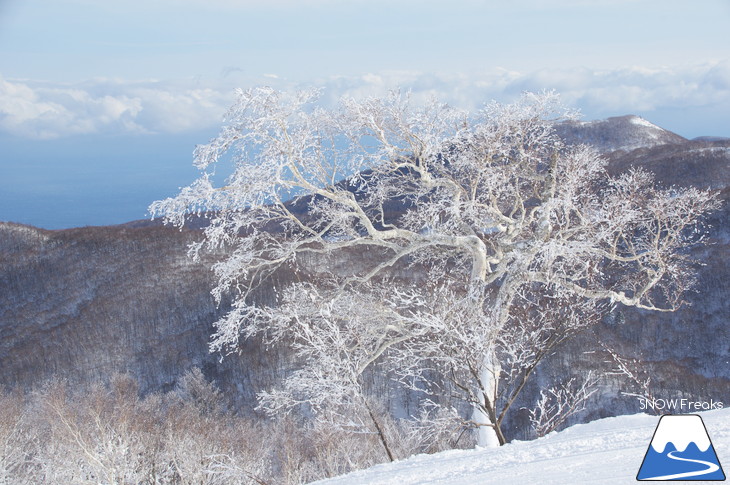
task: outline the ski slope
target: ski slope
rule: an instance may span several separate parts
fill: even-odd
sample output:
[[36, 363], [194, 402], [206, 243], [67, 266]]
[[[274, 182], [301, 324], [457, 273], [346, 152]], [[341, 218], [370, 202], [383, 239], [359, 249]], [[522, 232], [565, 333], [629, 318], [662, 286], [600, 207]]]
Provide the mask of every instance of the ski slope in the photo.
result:
[[[659, 420], [658, 416], [639, 414], [603, 419], [575, 426], [533, 441], [511, 443], [497, 449], [454, 450], [431, 455], [419, 455], [398, 462], [380, 465], [331, 479], [315, 482], [319, 485], [362, 485], [367, 484], [388, 485], [435, 485], [542, 484], [637, 484], [636, 476]], [[730, 408], [700, 413], [725, 474], [730, 470]], [[691, 483], [719, 483], [695, 481]]]

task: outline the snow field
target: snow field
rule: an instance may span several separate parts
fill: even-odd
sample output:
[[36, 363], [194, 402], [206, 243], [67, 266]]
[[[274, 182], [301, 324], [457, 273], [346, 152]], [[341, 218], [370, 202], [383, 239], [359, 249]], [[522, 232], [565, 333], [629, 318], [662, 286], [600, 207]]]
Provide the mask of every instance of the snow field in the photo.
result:
[[[539, 484], [637, 484], [636, 476], [659, 420], [658, 416], [638, 414], [603, 419], [575, 426], [533, 441], [513, 442], [499, 448], [467, 450], [454, 450], [431, 455], [418, 455], [399, 462], [384, 464], [331, 479], [315, 482], [319, 485], [363, 485], [368, 484], [417, 485], [436, 484], [440, 485]], [[730, 464], [730, 408], [700, 413], [726, 475]], [[691, 483], [718, 483], [695, 481]]]

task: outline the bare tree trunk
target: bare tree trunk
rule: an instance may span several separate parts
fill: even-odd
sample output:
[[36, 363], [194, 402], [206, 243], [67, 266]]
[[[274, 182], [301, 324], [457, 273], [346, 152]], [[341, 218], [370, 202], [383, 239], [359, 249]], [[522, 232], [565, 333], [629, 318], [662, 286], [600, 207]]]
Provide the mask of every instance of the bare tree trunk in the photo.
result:
[[494, 448], [498, 447], [504, 444], [504, 439], [498, 425], [494, 424], [488, 414], [484, 412], [484, 411], [480, 405], [475, 404], [473, 407], [472, 419], [476, 426], [476, 437], [477, 445], [481, 447]]
[[505, 444], [505, 439], [501, 431], [496, 415], [495, 408], [497, 396], [499, 378], [501, 371], [498, 361], [492, 356], [485, 357], [479, 372], [479, 383], [482, 388], [476, 395], [481, 397], [483, 403], [474, 403], [472, 418], [477, 426], [476, 434], [477, 441], [477, 445], [483, 447], [497, 447]]
[[383, 430], [380, 424], [372, 410], [366, 398], [363, 398], [363, 402], [376, 429], [380, 441], [383, 446], [385, 451], [388, 458], [391, 462], [396, 461], [393, 454], [388, 443]]

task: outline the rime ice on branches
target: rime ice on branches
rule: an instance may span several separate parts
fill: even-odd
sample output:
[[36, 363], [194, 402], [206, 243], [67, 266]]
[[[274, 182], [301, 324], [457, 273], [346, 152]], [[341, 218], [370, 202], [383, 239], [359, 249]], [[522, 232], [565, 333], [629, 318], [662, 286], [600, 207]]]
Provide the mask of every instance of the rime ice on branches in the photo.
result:
[[[502, 421], [540, 362], [561, 343], [597, 320], [610, 307], [618, 304], [659, 311], [673, 311], [683, 304], [682, 295], [693, 283], [692, 264], [684, 249], [702, 242], [701, 217], [718, 205], [715, 195], [700, 190], [656, 187], [650, 174], [639, 168], [613, 178], [605, 172], [605, 160], [589, 146], [566, 146], [556, 134], [554, 124], [575, 116], [560, 106], [555, 93], [525, 94], [516, 104], [490, 104], [472, 116], [434, 100], [415, 107], [407, 95], [393, 93], [385, 99], [343, 99], [335, 110], [316, 107], [317, 90], [283, 94], [267, 87], [240, 91], [220, 135], [194, 152], [201, 177], [175, 197], [154, 203], [150, 212], [180, 226], [192, 212], [209, 218], [203, 241], [190, 248], [194, 257], [200, 250], [225, 247], [228, 256], [214, 267], [218, 280], [214, 296], [233, 295], [233, 310], [218, 321], [211, 345], [213, 351], [234, 350], [240, 338], [261, 335], [269, 342], [289, 342], [303, 365], [277, 388], [260, 393], [260, 406], [275, 413], [306, 403], [316, 415], [379, 433], [390, 458], [390, 451], [362, 382], [363, 372], [377, 362], [407, 385], [435, 395], [448, 392], [459, 397], [472, 410], [450, 423], [476, 428], [479, 444], [503, 444]], [[251, 297], [261, 282], [282, 269], [295, 272], [317, 260], [317, 282], [290, 283], [265, 305]], [[356, 264], [326, 266], [328, 255], [368, 253]], [[402, 276], [405, 267], [425, 276], [417, 279]], [[544, 404], [540, 420], [555, 423]], [[228, 178], [216, 184], [224, 171]]]

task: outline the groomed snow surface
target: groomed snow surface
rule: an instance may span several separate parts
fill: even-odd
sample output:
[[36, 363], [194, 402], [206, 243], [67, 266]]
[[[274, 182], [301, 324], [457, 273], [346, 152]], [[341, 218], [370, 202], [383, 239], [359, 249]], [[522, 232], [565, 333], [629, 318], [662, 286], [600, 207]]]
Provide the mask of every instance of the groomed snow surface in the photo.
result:
[[[637, 484], [636, 477], [659, 420], [658, 416], [639, 414], [603, 419], [575, 426], [533, 441], [511, 443], [495, 449], [456, 450], [430, 455], [420, 455], [394, 463], [385, 464], [316, 483], [320, 485], [354, 485], [373, 484], [414, 485], [437, 484], [441, 485], [536, 484]], [[727, 475], [730, 464], [730, 408], [700, 413], [719, 460]], [[695, 481], [691, 483], [719, 483]]]

